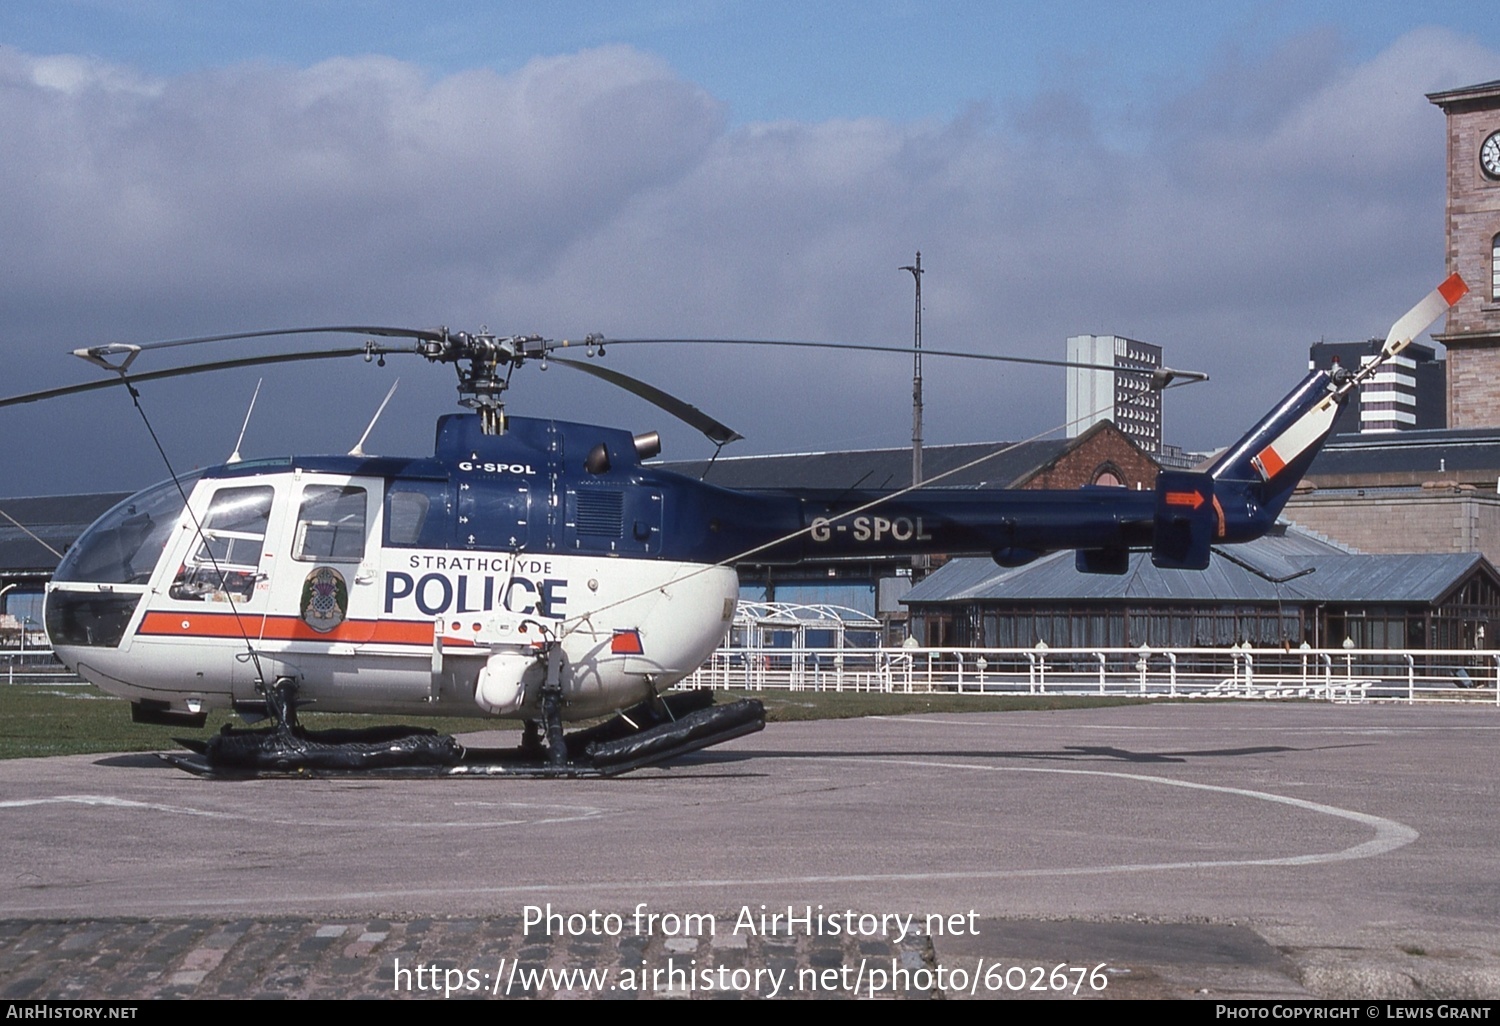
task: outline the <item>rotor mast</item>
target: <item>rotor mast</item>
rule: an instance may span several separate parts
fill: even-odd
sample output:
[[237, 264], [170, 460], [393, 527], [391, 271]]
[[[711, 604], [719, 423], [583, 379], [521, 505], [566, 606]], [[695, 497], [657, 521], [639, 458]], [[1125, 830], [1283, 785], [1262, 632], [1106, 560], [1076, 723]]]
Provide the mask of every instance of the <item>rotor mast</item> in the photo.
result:
[[482, 432], [488, 436], [505, 433], [504, 392], [508, 389], [511, 372], [529, 357], [538, 357], [545, 363], [548, 343], [539, 336], [495, 336], [482, 327], [479, 333], [450, 332], [445, 328], [440, 330], [438, 338], [425, 341], [418, 350], [429, 360], [454, 364], [458, 377], [459, 404], [475, 411], [480, 416]]

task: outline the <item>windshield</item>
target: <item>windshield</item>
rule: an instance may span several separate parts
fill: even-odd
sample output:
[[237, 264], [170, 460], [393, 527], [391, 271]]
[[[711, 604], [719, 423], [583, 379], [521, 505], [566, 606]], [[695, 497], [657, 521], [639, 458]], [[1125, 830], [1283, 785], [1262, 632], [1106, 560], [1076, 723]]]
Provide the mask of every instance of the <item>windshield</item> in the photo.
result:
[[176, 481], [165, 481], [130, 497], [106, 513], [82, 534], [62, 559], [53, 577], [54, 582], [147, 584], [184, 506], [183, 494], [190, 492], [200, 474], [194, 473]]

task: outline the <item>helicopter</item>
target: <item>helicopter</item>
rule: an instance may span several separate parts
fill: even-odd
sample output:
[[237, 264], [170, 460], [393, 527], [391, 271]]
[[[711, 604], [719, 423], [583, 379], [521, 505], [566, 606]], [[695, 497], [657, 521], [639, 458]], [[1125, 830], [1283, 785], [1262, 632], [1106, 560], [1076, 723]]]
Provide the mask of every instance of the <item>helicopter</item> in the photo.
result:
[[[123, 384], [140, 403], [136, 385], [163, 377], [292, 360], [411, 355], [456, 368], [463, 412], [439, 417], [431, 457], [370, 456], [359, 443], [348, 454], [241, 459], [165, 481], [129, 497], [90, 526], [64, 555], [48, 587], [43, 620], [58, 658], [101, 689], [129, 700], [137, 721], [202, 727], [211, 709], [273, 720], [268, 729], [230, 728], [168, 759], [191, 772], [217, 776], [374, 771], [463, 775], [613, 775], [760, 730], [765, 712], [754, 699], [715, 705], [706, 693], [668, 692], [722, 644], [736, 608], [738, 561], [781, 562], [848, 556], [982, 553], [1009, 567], [1069, 548], [1085, 573], [1126, 573], [1130, 550], [1149, 550], [1157, 567], [1207, 568], [1213, 546], [1256, 539], [1270, 528], [1331, 430], [1340, 404], [1468, 291], [1455, 273], [1393, 324], [1379, 358], [1355, 370], [1314, 370], [1237, 442], [1199, 471], [1163, 470], [1152, 491], [955, 489], [734, 491], [648, 463], [661, 449], [657, 434], [508, 414], [503, 400], [514, 370], [549, 360], [622, 386], [698, 428], [719, 446], [741, 436], [695, 407], [625, 374], [563, 354], [573, 343], [535, 336], [364, 326], [302, 328], [86, 347], [74, 353], [110, 373], [105, 379], [0, 400], [2, 407]], [[451, 738], [409, 728], [310, 732], [296, 721], [299, 706], [324, 711], [514, 719], [526, 726], [515, 752], [466, 750]], [[147, 352], [216, 342], [332, 332], [364, 336], [357, 346], [234, 359], [135, 373], [134, 362]], [[626, 342], [591, 335], [582, 342], [589, 357]], [[567, 735], [563, 723], [612, 716], [611, 720]], [[1151, 385], [1164, 388], [1178, 372], [1162, 369]]]

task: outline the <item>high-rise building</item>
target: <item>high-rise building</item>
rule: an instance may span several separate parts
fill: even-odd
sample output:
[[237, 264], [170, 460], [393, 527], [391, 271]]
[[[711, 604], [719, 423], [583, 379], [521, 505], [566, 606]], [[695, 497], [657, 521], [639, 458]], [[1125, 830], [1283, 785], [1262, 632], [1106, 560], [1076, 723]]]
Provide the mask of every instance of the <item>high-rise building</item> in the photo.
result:
[[[1437, 359], [1433, 347], [1413, 343], [1398, 357], [1390, 361], [1362, 386], [1357, 396], [1344, 404], [1335, 422], [1334, 434], [1372, 433], [1419, 429], [1446, 428], [1445, 362]], [[1352, 372], [1373, 361], [1382, 349], [1383, 339], [1372, 339], [1365, 342], [1321, 342], [1310, 346], [1309, 369], [1330, 369], [1335, 362]]]
[[1098, 421], [1109, 420], [1148, 453], [1158, 453], [1162, 447], [1162, 392], [1151, 389], [1151, 374], [1162, 366], [1162, 347], [1117, 336], [1078, 335], [1068, 338], [1066, 360], [1110, 368], [1101, 370], [1073, 367], [1066, 369], [1066, 409], [1068, 437], [1077, 437]]

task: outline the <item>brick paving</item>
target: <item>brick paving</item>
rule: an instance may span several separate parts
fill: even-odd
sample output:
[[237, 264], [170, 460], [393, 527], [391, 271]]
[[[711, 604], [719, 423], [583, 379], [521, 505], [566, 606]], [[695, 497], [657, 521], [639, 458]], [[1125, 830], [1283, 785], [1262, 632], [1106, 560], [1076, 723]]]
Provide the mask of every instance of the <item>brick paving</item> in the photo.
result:
[[[354, 918], [0, 920], [0, 1001], [290, 998], [600, 998], [849, 997], [859, 964], [920, 970], [933, 964], [932, 943], [921, 935], [903, 940], [802, 935], [635, 936], [628, 928], [618, 936], [527, 937], [519, 915], [482, 918]], [[876, 996], [910, 999], [940, 996], [935, 989], [895, 989]]]

